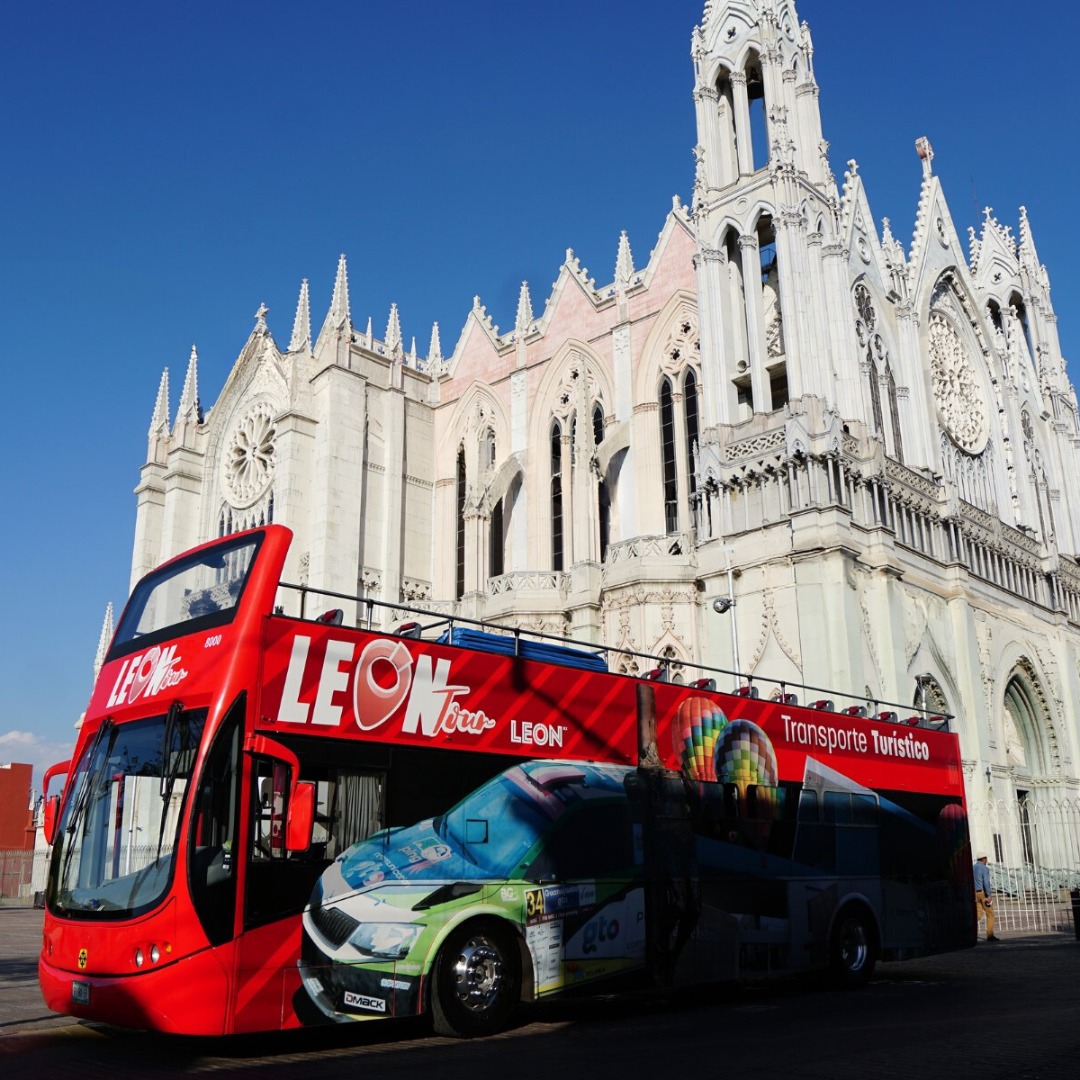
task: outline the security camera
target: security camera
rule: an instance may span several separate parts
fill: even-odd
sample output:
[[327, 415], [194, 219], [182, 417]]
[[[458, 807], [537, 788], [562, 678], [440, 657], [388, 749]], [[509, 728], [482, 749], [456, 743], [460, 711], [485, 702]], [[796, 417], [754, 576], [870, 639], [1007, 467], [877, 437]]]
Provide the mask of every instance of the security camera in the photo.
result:
[[717, 597], [712, 604], [713, 610], [718, 613], [723, 614], [730, 610], [734, 601], [728, 597]]

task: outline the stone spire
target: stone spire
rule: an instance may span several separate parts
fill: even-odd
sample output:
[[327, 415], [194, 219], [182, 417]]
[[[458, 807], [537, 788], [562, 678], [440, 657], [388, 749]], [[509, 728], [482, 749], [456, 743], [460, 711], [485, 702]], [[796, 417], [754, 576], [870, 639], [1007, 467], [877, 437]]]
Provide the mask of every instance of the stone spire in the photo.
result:
[[442, 362], [443, 358], [441, 350], [441, 346], [439, 326], [438, 321], [433, 324], [427, 358], [427, 362], [428, 366]]
[[148, 442], [147, 461], [162, 464], [164, 463], [170, 440], [169, 391], [168, 368], [165, 368], [162, 374], [155, 405], [148, 433]]
[[104, 662], [106, 654], [114, 633], [114, 621], [113, 606], [110, 601], [107, 605], [104, 619], [99, 638], [94, 664], [94, 676], [95, 682]]
[[170, 429], [169, 406], [169, 392], [168, 367], [163, 370], [149, 430], [149, 435], [153, 437], [155, 435], [167, 437]]
[[334, 326], [340, 326], [349, 321], [350, 317], [350, 310], [347, 273], [346, 256], [342, 252], [339, 259], [331, 305], [327, 318], [332, 321]]
[[197, 373], [198, 359], [196, 347], [193, 343], [191, 350], [184, 384], [179, 404], [176, 422], [178, 427], [182, 424], [187, 424], [195, 426], [202, 422], [202, 418], [198, 390], [198, 377]]
[[533, 310], [527, 282], [523, 281], [520, 288], [515, 325], [515, 330], [520, 334], [526, 334], [530, 330], [533, 320]]
[[614, 279], [616, 288], [621, 291], [627, 291], [632, 281], [635, 270], [627, 232], [623, 229], [619, 239]]
[[388, 356], [397, 357], [401, 355], [403, 342], [399, 315], [396, 303], [392, 303], [384, 342]]
[[415, 335], [411, 340], [411, 346], [408, 363], [412, 368], [416, 369], [418, 366], [418, 360]]
[[[314, 352], [319, 356], [327, 342], [334, 340], [338, 342], [338, 349], [346, 346], [351, 337], [351, 322], [346, 259], [345, 254], [340, 254], [331, 304], [319, 334]], [[342, 361], [344, 354], [338, 354], [338, 362]]]
[[301, 285], [288, 352], [302, 351], [311, 347], [310, 306], [308, 278], [303, 278]]

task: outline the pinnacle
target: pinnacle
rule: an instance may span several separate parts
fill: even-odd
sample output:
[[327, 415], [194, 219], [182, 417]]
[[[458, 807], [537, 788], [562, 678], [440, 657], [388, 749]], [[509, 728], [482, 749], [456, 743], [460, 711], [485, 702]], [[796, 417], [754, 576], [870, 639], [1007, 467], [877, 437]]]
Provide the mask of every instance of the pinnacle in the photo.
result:
[[385, 344], [388, 354], [394, 355], [401, 351], [402, 345], [402, 335], [398, 310], [396, 303], [392, 303], [385, 338]]
[[516, 331], [520, 334], [527, 333], [533, 321], [533, 311], [527, 282], [523, 281], [520, 288], [515, 327]]
[[311, 346], [310, 307], [308, 278], [303, 278], [297, 305], [289, 348], [290, 352], [300, 351]]
[[1037, 263], [1033, 236], [1025, 205], [1019, 207], [1019, 231], [1020, 235], [1019, 246], [1022, 255], [1029, 255]]
[[193, 343], [178, 409], [177, 424], [182, 420], [194, 423], [200, 423], [202, 419], [200, 415], [198, 388], [198, 357], [196, 347]]
[[439, 329], [439, 325], [436, 321], [433, 326], [428, 352], [427, 361], [428, 365], [442, 361], [441, 345]]
[[168, 368], [163, 369], [149, 431], [149, 435], [161, 434], [167, 435], [170, 427], [169, 414], [169, 391]]
[[632, 254], [626, 230], [622, 230], [619, 239], [615, 272], [615, 282], [616, 288], [625, 291], [631, 283], [634, 273], [634, 267]]
[[107, 605], [101, 630], [99, 636], [99, 640], [94, 663], [95, 679], [103, 665], [106, 654], [114, 632], [114, 620], [113, 607], [111, 600]]
[[348, 321], [350, 316], [346, 255], [342, 253], [339, 258], [332, 299], [328, 319], [334, 326], [339, 326]]

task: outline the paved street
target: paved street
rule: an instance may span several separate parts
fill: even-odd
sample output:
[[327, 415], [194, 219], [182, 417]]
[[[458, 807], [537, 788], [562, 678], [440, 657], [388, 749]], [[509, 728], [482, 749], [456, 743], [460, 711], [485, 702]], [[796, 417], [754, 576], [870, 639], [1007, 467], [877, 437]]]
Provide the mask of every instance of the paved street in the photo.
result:
[[795, 980], [761, 988], [726, 988], [668, 998], [607, 1000], [542, 1007], [523, 1015], [515, 1028], [492, 1039], [465, 1042], [427, 1036], [419, 1025], [376, 1023], [308, 1033], [208, 1040], [119, 1031], [48, 1014], [37, 990], [35, 963], [41, 912], [0, 909], [0, 1073], [6, 1079], [52, 1077], [71, 1070], [80, 1080], [201, 1075], [354, 1078], [376, 1069], [380, 1078], [433, 1075], [445, 1080], [497, 1073], [519, 1077], [641, 1075], [669, 1073], [672, 1068], [702, 1070], [711, 1076], [770, 1073], [791, 1080], [947, 1080], [974, 1074], [981, 1080], [1060, 1080], [1080, 1073], [1080, 942], [1067, 935], [1031, 935], [927, 960], [881, 966], [869, 989], [853, 993], [822, 992]]

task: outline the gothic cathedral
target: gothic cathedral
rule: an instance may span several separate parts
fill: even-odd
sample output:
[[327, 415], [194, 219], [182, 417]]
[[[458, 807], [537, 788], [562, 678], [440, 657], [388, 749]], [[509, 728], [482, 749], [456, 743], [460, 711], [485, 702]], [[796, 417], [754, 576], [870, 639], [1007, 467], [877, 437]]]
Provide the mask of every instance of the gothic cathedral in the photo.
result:
[[[708, 0], [691, 42], [698, 146], [691, 204], [674, 199], [648, 261], [636, 262], [625, 232], [617, 241], [613, 280], [597, 285], [570, 249], [539, 315], [523, 283], [512, 328], [501, 332], [477, 298], [449, 355], [435, 325], [426, 356], [405, 347], [395, 306], [382, 339], [352, 323], [345, 256], [321, 330], [313, 337], [306, 280], [287, 347], [277, 345], [262, 312], [214, 405], [202, 411], [194, 348], [175, 415], [166, 372], [160, 385], [139, 485], [133, 579], [182, 548], [274, 519], [296, 532], [287, 581], [623, 647], [665, 658], [672, 679], [696, 662], [745, 673], [763, 696], [791, 686], [846, 688], [845, 705], [884, 710], [888, 701], [950, 713], [961, 736], [974, 841], [1003, 863], [1080, 866], [1075, 820], [1080, 798], [1080, 427], [1043, 268], [1022, 206], [1016, 234], [991, 214], [961, 242], [933, 166], [933, 148], [921, 138], [922, 184], [910, 247], [874, 221], [864, 180], [853, 160], [837, 183], [822, 135], [812, 39], [792, 0]], [[1063, 814], [1072, 813], [1073, 828], [1034, 828]]]

